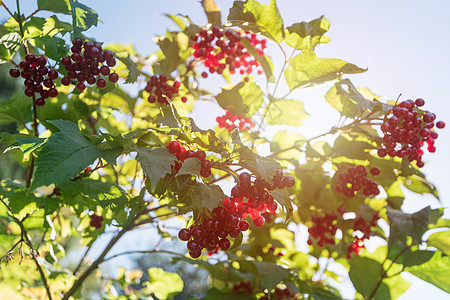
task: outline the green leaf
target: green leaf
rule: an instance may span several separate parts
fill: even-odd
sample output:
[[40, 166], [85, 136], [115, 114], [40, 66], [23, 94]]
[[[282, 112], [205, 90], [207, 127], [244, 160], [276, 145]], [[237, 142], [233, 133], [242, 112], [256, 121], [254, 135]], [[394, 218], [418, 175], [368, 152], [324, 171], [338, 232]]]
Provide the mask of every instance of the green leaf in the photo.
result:
[[187, 158], [183, 163], [180, 169], [177, 174], [180, 175], [195, 175], [199, 177], [201, 177], [200, 172], [201, 164], [202, 164], [200, 160], [196, 158]]
[[285, 279], [290, 274], [289, 269], [284, 268], [274, 263], [256, 261], [252, 261], [255, 266], [261, 279], [261, 283], [264, 288], [271, 290], [279, 283]]
[[77, 125], [69, 121], [61, 120], [46, 121], [61, 130], [48, 138], [47, 142], [41, 150], [36, 161], [36, 172], [31, 187], [33, 189], [43, 185], [55, 184], [56, 185], [74, 177], [82, 171], [96, 159], [100, 157], [109, 157], [113, 154], [117, 157], [120, 153], [115, 149], [102, 150], [96, 147], [95, 144], [85, 138], [80, 131]]
[[129, 56], [127, 57], [118, 57], [119, 60], [123, 63], [124, 63], [127, 68], [128, 68], [129, 72], [126, 80], [125, 83], [135, 83], [137, 80], [138, 75], [139, 77], [140, 72], [138, 68], [136, 63], [132, 60], [131, 60]]
[[436, 232], [429, 237], [427, 241], [428, 246], [431, 246], [436, 248], [442, 251], [445, 255], [450, 255], [450, 231], [448, 230], [446, 231]]
[[392, 105], [382, 103], [374, 98], [369, 100], [365, 98], [351, 82], [349, 79], [344, 79], [335, 84], [327, 93], [325, 96], [327, 102], [344, 116], [352, 117], [361, 116], [363, 112], [368, 111], [372, 112], [372, 117], [376, 117], [375, 111], [377, 111], [379, 115], [387, 113], [392, 109]]
[[408, 266], [405, 270], [416, 276], [421, 279], [432, 284], [450, 294], [450, 285], [448, 284], [448, 280], [450, 277], [450, 256], [442, 256], [442, 253], [440, 251], [436, 251], [433, 257], [427, 262], [423, 264], [409, 267]]
[[341, 134], [336, 140], [333, 149], [333, 156], [338, 157], [343, 156], [352, 159], [366, 160], [370, 156], [366, 151], [377, 148], [373, 145], [363, 141], [351, 140], [348, 139]]
[[285, 35], [286, 33], [285, 41], [290, 47], [301, 50], [310, 50], [314, 49], [317, 44], [322, 43], [326, 43], [330, 41], [329, 37], [323, 36], [329, 29], [330, 23], [323, 15], [320, 18], [307, 22], [296, 23], [290, 26], [285, 29]]
[[21, 151], [25, 154], [25, 159], [28, 159], [28, 156], [37, 149], [39, 149], [46, 141], [47, 140], [43, 138], [29, 137], [25, 137], [20, 136], [16, 137], [16, 142]]
[[195, 182], [192, 186], [189, 186], [183, 190], [179, 194], [179, 200], [186, 205], [191, 207], [194, 209], [194, 213], [196, 213], [204, 207], [211, 211], [216, 207], [217, 207], [221, 200], [225, 199], [226, 197], [222, 190], [219, 186], [215, 185], [208, 185], [199, 182]]
[[224, 109], [228, 109], [232, 114], [237, 115], [241, 115], [249, 117], [253, 116], [260, 108], [263, 103], [264, 95], [261, 89], [253, 80], [247, 83], [241, 81], [230, 89], [223, 89], [216, 97], [218, 104]]
[[124, 190], [118, 186], [112, 183], [108, 182], [103, 182], [100, 180], [94, 180], [89, 178], [85, 178], [81, 181], [66, 181], [57, 186], [61, 189], [63, 195], [66, 197], [72, 197], [80, 193], [84, 196], [94, 200], [98, 201], [100, 205], [104, 208], [109, 207], [123, 207], [127, 203], [127, 199], [126, 194]]
[[98, 14], [93, 10], [87, 6], [81, 3], [77, 0], [70, 0], [70, 5], [72, 17], [72, 24], [74, 32], [74, 37], [78, 37], [82, 32], [87, 30], [93, 26], [97, 26], [98, 22]]
[[22, 40], [20, 35], [16, 32], [12, 32], [1, 37], [0, 40], [0, 60], [8, 60], [12, 59], [15, 54], [19, 49], [22, 44]]
[[160, 61], [161, 73], [169, 74], [176, 69], [179, 64], [182, 63], [182, 59], [180, 57], [180, 47], [178, 41], [171, 36], [165, 37], [159, 37], [155, 39], [156, 42], [160, 48], [163, 53], [165, 58]]
[[302, 102], [298, 100], [278, 99], [275, 101], [273, 101], [268, 111], [266, 118], [267, 123], [271, 125], [282, 125], [303, 126], [303, 120], [310, 115], [304, 111], [304, 107]]
[[230, 9], [227, 21], [230, 25], [239, 26], [243, 29], [256, 32], [260, 32], [269, 38], [279, 43], [283, 40], [284, 36], [283, 21], [276, 4], [276, 0], [270, 0], [269, 6], [262, 4], [255, 0], [250, 0], [246, 1], [235, 1]]
[[202, 0], [201, 3], [203, 7], [205, 13], [207, 17], [209, 23], [220, 26], [222, 25], [221, 20], [221, 14], [219, 6], [216, 4], [214, 0]]
[[409, 251], [403, 254], [400, 258], [402, 265], [406, 267], [411, 266], [420, 265], [425, 263], [431, 259], [435, 253], [434, 251], [419, 250], [411, 252]]
[[240, 156], [240, 160], [239, 164], [246, 168], [254, 174], [260, 177], [269, 183], [275, 175], [277, 170], [280, 169], [280, 164], [274, 160], [269, 158], [265, 158], [260, 156], [252, 151], [248, 147], [243, 147], [239, 150]]
[[68, 0], [37, 0], [37, 5], [40, 10], [45, 10], [54, 12], [58, 13], [69, 14], [71, 13], [70, 6], [70, 1]]
[[389, 247], [389, 253], [392, 253], [392, 249], [397, 245], [404, 245], [406, 240], [406, 236], [411, 236], [414, 241], [418, 243], [422, 243], [422, 236], [428, 229], [429, 217], [430, 211], [430, 207], [428, 206], [421, 210], [413, 214], [405, 213], [400, 210], [394, 209], [388, 206], [387, 207], [387, 214], [390, 224], [390, 232], [388, 245]]
[[31, 108], [32, 104], [32, 100], [24, 95], [18, 93], [12, 96], [12, 100], [8, 101], [0, 102], [0, 124], [6, 125], [12, 123], [17, 122], [21, 124], [24, 124], [32, 120], [32, 112]]
[[52, 37], [60, 32], [63, 37], [66, 33], [68, 33], [72, 32], [73, 28], [71, 24], [59, 20], [56, 15], [47, 18], [45, 23], [43, 26], [42, 31], [43, 29], [43, 34]]
[[325, 58], [318, 58], [313, 51], [303, 51], [292, 59], [284, 72], [286, 81], [291, 91], [300, 87], [307, 87], [316, 85], [338, 79], [343, 74], [352, 74], [365, 72], [366, 70], [360, 68], [353, 64], [351, 64], [339, 59]]
[[292, 150], [285, 151], [283, 150], [288, 149], [296, 145], [301, 146], [304, 142], [305, 138], [301, 135], [297, 133], [288, 131], [278, 131], [273, 137], [270, 146], [270, 151], [274, 153], [280, 153], [275, 156], [281, 159], [298, 159], [302, 153], [300, 151], [292, 149]]
[[150, 268], [148, 271], [149, 277], [149, 281], [144, 283], [146, 292], [154, 294], [158, 299], [171, 299], [178, 294], [183, 290], [183, 281], [179, 275], [175, 273], [171, 273], [167, 272], [160, 268]]
[[410, 190], [416, 193], [421, 194], [427, 193], [432, 195], [438, 199], [439, 199], [439, 196], [438, 191], [433, 184], [427, 181], [426, 178], [420, 176], [415, 174], [412, 175], [408, 177], [403, 177], [403, 185]]
[[171, 172], [171, 167], [175, 165], [175, 161], [177, 160], [176, 156], [167, 149], [163, 147], [152, 149], [145, 147], [138, 147], [138, 155], [135, 159], [141, 164], [144, 174], [147, 175], [151, 183], [151, 187], [153, 191], [155, 190], [158, 182], [162, 178], [167, 174]]
[[183, 19], [177, 15], [169, 14], [165, 14], [165, 16], [166, 16], [172, 20], [180, 29], [184, 31], [186, 29], [186, 25]]

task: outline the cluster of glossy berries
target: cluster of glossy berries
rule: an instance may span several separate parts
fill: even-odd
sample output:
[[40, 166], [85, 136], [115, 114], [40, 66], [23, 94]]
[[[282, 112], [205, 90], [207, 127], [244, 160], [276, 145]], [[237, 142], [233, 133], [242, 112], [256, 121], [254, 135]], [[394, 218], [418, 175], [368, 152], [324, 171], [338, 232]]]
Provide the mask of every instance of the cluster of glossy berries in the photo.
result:
[[[361, 165], [350, 165], [352, 166], [345, 165], [341, 165], [336, 173], [337, 183], [335, 187], [336, 192], [340, 193], [344, 195], [349, 198], [353, 198], [358, 192], [362, 190], [363, 194], [368, 197], [372, 195], [379, 195], [380, 191], [377, 182], [368, 177], [367, 178], [368, 173], [366, 167]], [[379, 175], [380, 171], [381, 170], [377, 167], [370, 167], [370, 173], [373, 177]]]
[[249, 130], [255, 126], [255, 124], [250, 118], [232, 114], [228, 109], [225, 114], [225, 115], [217, 117], [216, 120], [218, 122], [218, 126], [221, 128], [225, 128], [226, 130], [230, 132], [235, 129], [237, 129], [240, 131], [245, 130]]
[[[171, 86], [167, 81], [167, 77], [164, 73], [159, 75], [154, 75], [150, 77], [144, 90], [150, 94], [148, 98], [148, 103], [153, 103], [157, 102], [161, 104], [169, 105], [168, 99], [172, 100], [173, 97], [178, 94], [179, 89], [181, 85], [179, 81], [174, 81]], [[182, 97], [182, 101], [186, 103], [188, 98]]]
[[264, 296], [260, 297], [259, 300], [267, 300], [271, 299], [275, 300], [288, 299], [300, 299], [287, 287], [280, 288], [282, 287], [280, 287], [276, 287], [273, 292], [268, 293], [267, 291]]
[[192, 258], [198, 258], [204, 249], [210, 252], [214, 252], [219, 249], [225, 251], [229, 249], [231, 244], [229, 239], [227, 237], [229, 236], [233, 238], [237, 237], [242, 231], [246, 231], [249, 227], [249, 223], [241, 218], [238, 213], [228, 213], [223, 207], [219, 206], [212, 210], [211, 214], [200, 219], [188, 228], [181, 229], [178, 234], [179, 239], [183, 241], [188, 241], [187, 246], [189, 253]]
[[98, 229], [102, 227], [102, 223], [104, 219], [103, 218], [102, 216], [99, 216], [94, 213], [94, 214], [91, 215], [90, 226], [95, 228]]
[[251, 295], [253, 294], [254, 290], [253, 286], [252, 285], [249, 281], [242, 281], [238, 283], [235, 283], [232, 288], [234, 293], [245, 293]]
[[355, 221], [353, 227], [353, 241], [351, 245], [347, 249], [347, 258], [351, 258], [352, 254], [359, 255], [365, 249], [364, 240], [370, 238], [371, 228], [376, 226], [379, 218], [378, 212], [375, 212], [368, 224], [363, 217], [358, 217]]
[[[193, 46], [194, 52], [194, 57], [203, 61], [204, 66], [208, 69], [209, 73], [216, 73], [221, 74], [227, 67], [231, 75], [238, 71], [241, 75], [250, 74], [255, 70], [259, 75], [263, 72], [258, 61], [248, 52], [241, 42], [241, 38], [247, 38], [252, 46], [255, 48], [260, 56], [264, 54], [266, 47], [266, 39], [258, 39], [256, 35], [245, 31], [240, 31], [224, 30], [217, 26], [213, 26], [210, 30], [203, 29], [191, 38], [194, 42]], [[204, 78], [208, 77], [208, 73], [203, 71], [202, 76]]]
[[422, 107], [425, 103], [424, 99], [419, 98], [415, 100], [405, 100], [394, 106], [392, 110], [392, 116], [388, 117], [386, 114], [384, 123], [381, 125], [381, 129], [384, 134], [382, 147], [378, 149], [378, 154], [381, 158], [387, 155], [391, 157], [407, 157], [410, 162], [416, 161], [416, 164], [419, 168], [424, 166], [422, 159], [423, 152], [420, 148], [427, 142], [429, 152], [435, 152], [434, 141], [438, 136], [433, 129], [434, 126], [441, 129], [445, 127], [445, 123], [441, 121], [434, 123], [436, 118], [435, 114], [427, 111], [423, 111], [418, 107]]
[[108, 50], [103, 50], [101, 44], [88, 41], [83, 43], [82, 39], [78, 38], [73, 41], [71, 49], [73, 55], [64, 57], [61, 59], [61, 63], [67, 71], [67, 76], [61, 79], [61, 83], [66, 86], [70, 85], [72, 80], [77, 82], [75, 87], [79, 91], [84, 91], [86, 88], [85, 82], [91, 85], [96, 83], [97, 87], [102, 88], [106, 87], [107, 83], [104, 77], [108, 78], [110, 82], [115, 83], [118, 81], [119, 77], [117, 73], [111, 73], [110, 67], [114, 67], [116, 64], [116, 60], [112, 51]]
[[252, 182], [252, 178], [250, 174], [246, 172], [241, 173], [239, 176], [239, 183], [231, 189], [231, 197], [226, 198], [224, 201], [224, 208], [230, 213], [238, 213], [243, 219], [248, 216], [252, 219], [255, 226], [260, 227], [264, 225], [265, 221], [263, 214], [267, 212], [276, 212], [278, 205], [273, 196], [268, 192], [278, 188], [280, 189], [293, 187], [295, 184], [295, 179], [291, 176], [284, 176], [282, 171], [279, 169], [270, 184], [258, 177]]
[[177, 172], [179, 171], [184, 161], [189, 158], [196, 158], [201, 161], [200, 176], [207, 178], [212, 174], [211, 169], [212, 165], [210, 161], [206, 159], [206, 153], [202, 150], [197, 150], [195, 151], [187, 149], [183, 146], [177, 141], [172, 141], [166, 146], [172, 153], [176, 155], [178, 161], [175, 162], [174, 170]]
[[45, 103], [45, 99], [51, 97], [56, 97], [58, 94], [53, 81], [58, 78], [59, 75], [57, 71], [46, 66], [48, 60], [43, 56], [38, 56], [31, 54], [27, 54], [24, 60], [19, 63], [19, 66], [22, 71], [17, 68], [10, 69], [9, 73], [13, 78], [24, 77], [24, 84], [26, 88], [24, 92], [27, 97], [35, 97], [36, 92], [38, 95], [35, 100], [35, 104], [42, 107]]
[[327, 244], [335, 245], [335, 236], [338, 228], [337, 223], [338, 215], [334, 213], [326, 213], [322, 216], [314, 216], [311, 218], [313, 225], [309, 227], [308, 231], [310, 236], [307, 242], [309, 245], [313, 245], [313, 239], [317, 240], [317, 244], [320, 248]]

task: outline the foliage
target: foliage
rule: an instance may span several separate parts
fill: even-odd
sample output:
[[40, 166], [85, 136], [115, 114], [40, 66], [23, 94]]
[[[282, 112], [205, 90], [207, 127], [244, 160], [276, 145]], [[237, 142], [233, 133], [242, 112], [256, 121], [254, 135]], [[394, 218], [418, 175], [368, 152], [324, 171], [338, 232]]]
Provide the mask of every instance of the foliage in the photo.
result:
[[[255, 0], [234, 1], [224, 24], [220, 10], [213, 0], [200, 1], [210, 25], [196, 24], [185, 15], [167, 15], [179, 28], [155, 39], [161, 50], [151, 54], [140, 54], [131, 46], [117, 44], [105, 45], [84, 35], [89, 28], [98, 25], [99, 17], [95, 11], [77, 0], [38, 0], [35, 12], [29, 16], [14, 12], [1, 2], [11, 17], [0, 26], [0, 62], [11, 67], [10, 75], [25, 85], [24, 89], [3, 86], [0, 107], [2, 166], [0, 186], [1, 295], [19, 298], [82, 299], [82, 288], [95, 283], [94, 277], [107, 283], [95, 287], [105, 299], [135, 299], [151, 296], [158, 299], [171, 299], [184, 290], [186, 277], [158, 268], [151, 268], [146, 272], [121, 269], [115, 278], [106, 278], [98, 266], [105, 262], [127, 254], [166, 254], [172, 256], [172, 263], [182, 262], [206, 270], [211, 276], [204, 299], [342, 299], [336, 284], [340, 277], [326, 268], [330, 264], [339, 264], [347, 270], [356, 291], [355, 298], [374, 299], [395, 299], [407, 290], [409, 284], [400, 274], [406, 271], [448, 292], [450, 242], [447, 219], [442, 218], [443, 210], [426, 208], [411, 214], [401, 210], [405, 188], [416, 194], [429, 194], [439, 199], [437, 189], [420, 170], [422, 161], [402, 147], [411, 142], [418, 154], [426, 141], [429, 152], [434, 152], [435, 128], [443, 128], [445, 123], [434, 123], [435, 115], [422, 109], [423, 100], [383, 103], [369, 89], [355, 87], [348, 76], [368, 71], [342, 59], [317, 57], [315, 47], [330, 42], [327, 33], [330, 23], [325, 17], [286, 26], [274, 0], [265, 5]], [[344, 117], [342, 122], [323, 134], [307, 139], [299, 133], [308, 114], [299, 99], [292, 99], [292, 91], [327, 84], [331, 86], [324, 99]], [[126, 233], [144, 226], [156, 227], [162, 239], [187, 241], [188, 253], [160, 249], [134, 250], [113, 255], [109, 252]], [[227, 112], [215, 128], [199, 129], [190, 115], [197, 102], [205, 99], [213, 101]], [[64, 267], [60, 263], [75, 241], [76, 245], [89, 247], [76, 268]], [[300, 225], [309, 227], [308, 253], [301, 252], [291, 229]], [[284, 62], [280, 74], [275, 72], [266, 43], [280, 49]], [[229, 83], [216, 94], [209, 90], [203, 79], [209, 76], [224, 79]], [[364, 242], [375, 236], [385, 244], [372, 253], [365, 250]], [[108, 230], [116, 231], [106, 246], [95, 243]], [[167, 219], [178, 226], [179, 234], [165, 230], [163, 224]], [[94, 245], [101, 253], [93, 262], [85, 258]], [[235, 181], [230, 193], [223, 183], [227, 178]], [[290, 89], [284, 96], [279, 93], [280, 81]], [[7, 165], [20, 171], [3, 172], [3, 163]], [[283, 126], [269, 139], [273, 125]], [[378, 222], [388, 222], [389, 233], [380, 227]], [[64, 15], [71, 15], [72, 23], [65, 22]], [[327, 259], [327, 266], [319, 265], [319, 259]], [[185, 228], [175, 221], [183, 220]]]

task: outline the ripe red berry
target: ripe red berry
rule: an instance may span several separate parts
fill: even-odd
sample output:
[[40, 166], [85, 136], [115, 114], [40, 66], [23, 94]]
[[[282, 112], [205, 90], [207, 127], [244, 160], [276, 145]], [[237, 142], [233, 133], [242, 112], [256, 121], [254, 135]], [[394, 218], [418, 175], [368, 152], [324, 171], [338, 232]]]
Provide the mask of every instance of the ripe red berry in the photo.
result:
[[373, 167], [370, 169], [370, 173], [374, 176], [376, 176], [380, 174], [380, 168], [378, 167]]
[[85, 90], [86, 88], [85, 84], [83, 82], [79, 82], [76, 86], [76, 89], [81, 92]]
[[99, 78], [97, 81], [97, 86], [102, 89], [103, 88], [105, 88], [107, 84], [106, 80], [102, 78]]
[[444, 128], [445, 126], [445, 122], [443, 121], [439, 121], [436, 123], [436, 127], [440, 129]]
[[184, 228], [180, 230], [178, 234], [179, 239], [183, 241], [188, 241], [191, 237], [191, 231], [190, 233], [189, 229]]
[[11, 77], [16, 78], [18, 78], [20, 75], [20, 71], [16, 68], [12, 68], [14, 69], [10, 69], [9, 73]]
[[42, 98], [37, 98], [35, 102], [37, 106], [43, 106], [45, 104], [45, 100]]
[[218, 244], [220, 249], [223, 251], [225, 251], [229, 249], [231, 245], [230, 241], [226, 238], [222, 238], [219, 242]]
[[111, 73], [108, 78], [109, 78], [109, 80], [110, 82], [115, 83], [118, 81], [119, 77], [120, 76], [116, 73]]
[[178, 141], [174, 140], [169, 143], [167, 147], [171, 152], [175, 154], [179, 153], [181, 146]]
[[70, 83], [70, 78], [66, 77], [63, 77], [61, 80], [61, 82], [63, 85], [68, 86], [71, 82]]
[[202, 72], [201, 75], [203, 78], [207, 78], [208, 76], [207, 72]]

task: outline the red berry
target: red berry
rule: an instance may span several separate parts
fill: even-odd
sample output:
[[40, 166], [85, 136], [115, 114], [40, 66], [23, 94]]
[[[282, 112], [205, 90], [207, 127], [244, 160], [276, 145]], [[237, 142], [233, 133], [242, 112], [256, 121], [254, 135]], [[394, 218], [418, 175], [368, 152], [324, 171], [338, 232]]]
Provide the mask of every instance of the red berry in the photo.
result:
[[68, 86], [71, 82], [70, 83], [70, 78], [66, 77], [63, 77], [61, 80], [61, 82], [63, 85]]
[[370, 169], [370, 173], [374, 176], [376, 176], [380, 174], [380, 168], [378, 167], [373, 167]]
[[203, 78], [207, 78], [208, 76], [207, 72], [202, 72], [201, 75]]
[[109, 78], [109, 80], [110, 82], [115, 83], [118, 81], [119, 77], [120, 76], [116, 73], [111, 73], [108, 78]]
[[45, 100], [42, 98], [37, 98], [35, 102], [37, 106], [43, 106], [45, 104]]
[[14, 69], [10, 69], [9, 73], [11, 77], [16, 78], [18, 78], [20, 75], [20, 71], [16, 68], [12, 68]]
[[445, 122], [443, 121], [439, 121], [436, 123], [436, 127], [440, 129], [444, 128], [445, 126]]
[[85, 90], [86, 88], [85, 84], [81, 82], [80, 82], [76, 85], [76, 89], [81, 92]]
[[167, 147], [172, 153], [177, 154], [179, 152], [181, 147], [178, 141], [174, 140], [169, 143]]
[[223, 251], [225, 251], [229, 249], [231, 245], [230, 241], [226, 238], [222, 238], [219, 242], [218, 244], [220, 249]]
[[102, 78], [99, 78], [97, 81], [97, 86], [102, 89], [103, 88], [105, 88], [107, 84], [106, 80]]
[[188, 241], [191, 237], [191, 231], [190, 233], [189, 229], [184, 228], [180, 230], [178, 234], [179, 239], [183, 241]]

